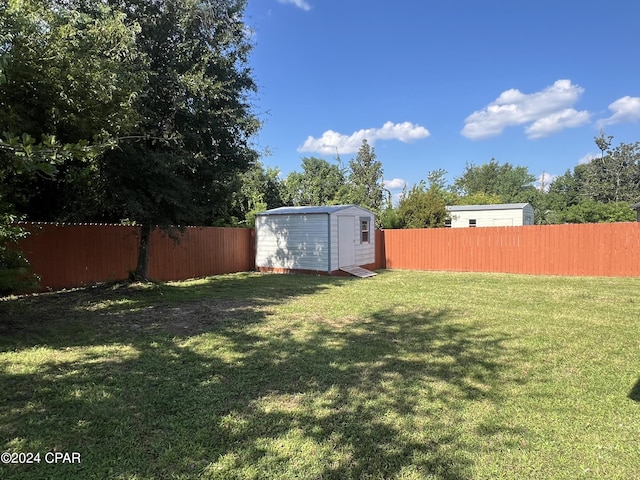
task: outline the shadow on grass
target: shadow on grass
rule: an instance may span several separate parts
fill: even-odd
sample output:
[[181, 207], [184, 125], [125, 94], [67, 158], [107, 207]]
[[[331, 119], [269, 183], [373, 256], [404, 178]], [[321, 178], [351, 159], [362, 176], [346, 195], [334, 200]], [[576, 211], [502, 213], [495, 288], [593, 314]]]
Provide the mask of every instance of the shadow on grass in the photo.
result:
[[633, 387], [630, 392], [628, 396], [631, 400], [638, 402], [640, 402], [640, 379], [638, 379], [638, 380]]
[[264, 275], [247, 273], [214, 277], [188, 282], [137, 284], [114, 284], [0, 300], [0, 352], [18, 350], [35, 346], [46, 346], [55, 348], [88, 345], [112, 341], [134, 341], [137, 336], [155, 333], [162, 335], [169, 333], [180, 334], [201, 333], [215, 327], [229, 315], [237, 319], [243, 311], [245, 319], [260, 321], [264, 316], [263, 307], [280, 304], [293, 298], [318, 292], [354, 280], [336, 277]]
[[[496, 402], [504, 357], [503, 338], [454, 321], [456, 313], [446, 310], [404, 312], [393, 307], [345, 321], [320, 317], [316, 323], [299, 326], [295, 314], [276, 322], [269, 330], [269, 304], [293, 297], [296, 290], [309, 294], [351, 280], [261, 277], [230, 278], [215, 285], [226, 293], [202, 317], [199, 329], [178, 334], [173, 328], [142, 326], [139, 334], [133, 329], [99, 334], [97, 326], [84, 333], [83, 341], [58, 337], [52, 346], [84, 345], [95, 334], [94, 348], [107, 348], [73, 359], [49, 362], [32, 371], [12, 373], [10, 366], [0, 364], [0, 417], [4, 451], [70, 451], [82, 453], [82, 465], [20, 466], [7, 471], [18, 478], [41, 478], [44, 468], [49, 478], [392, 478], [402, 474], [449, 480], [469, 478], [473, 447], [461, 432], [465, 404], [471, 401]], [[132, 315], [107, 305], [106, 316]], [[253, 294], [241, 301], [240, 290]], [[204, 287], [201, 295], [216, 296]], [[178, 294], [169, 288], [162, 295]]]

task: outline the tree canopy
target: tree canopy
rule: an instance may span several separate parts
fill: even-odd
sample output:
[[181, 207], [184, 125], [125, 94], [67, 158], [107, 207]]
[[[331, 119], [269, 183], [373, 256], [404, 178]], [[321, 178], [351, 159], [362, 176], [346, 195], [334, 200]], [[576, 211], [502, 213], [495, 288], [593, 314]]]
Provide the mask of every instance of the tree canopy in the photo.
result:
[[454, 187], [459, 194], [465, 196], [477, 194], [495, 195], [501, 198], [504, 203], [521, 202], [528, 191], [534, 189], [533, 184], [535, 177], [529, 173], [527, 167], [513, 165], [509, 163], [501, 164], [492, 158], [489, 162], [478, 166], [472, 163], [467, 163], [464, 173], [454, 181]]
[[[245, 0], [177, 0], [162, 3], [155, 0], [55, 1], [11, 0], [0, 13], [0, 25], [4, 27], [0, 45], [2, 90], [0, 130], [6, 133], [1, 152], [19, 164], [25, 150], [15, 138], [41, 138], [50, 145], [44, 162], [55, 166], [42, 175], [11, 175], [11, 181], [5, 182], [5, 197], [29, 218], [41, 220], [77, 220], [130, 221], [143, 226], [137, 277], [145, 278], [150, 230], [188, 224], [207, 225], [229, 215], [238, 172], [246, 171], [258, 158], [251, 139], [261, 125], [252, 109], [252, 95], [257, 89], [247, 60], [253, 46], [242, 18]], [[57, 158], [66, 143], [87, 146], [92, 142], [105, 148], [91, 156]]]
[[384, 197], [383, 175], [382, 162], [378, 160], [374, 148], [365, 140], [363, 140], [356, 157], [349, 162], [349, 172], [346, 186], [341, 195], [341, 203], [352, 203], [371, 210], [379, 214], [382, 208]]
[[430, 228], [443, 227], [448, 214], [446, 210], [446, 205], [441, 195], [438, 194], [438, 189], [432, 184], [431, 188], [426, 188], [425, 182], [421, 182], [410, 189], [408, 193], [402, 196], [399, 203], [397, 211], [398, 225], [401, 228]]
[[338, 164], [333, 164], [323, 159], [312, 157], [303, 157], [302, 162], [302, 172], [291, 172], [286, 178], [284, 184], [285, 200], [289, 203], [296, 206], [337, 204], [339, 197], [339, 193], [345, 184], [346, 179], [344, 169]]
[[630, 204], [640, 201], [640, 142], [628, 144], [621, 143], [617, 146], [611, 147], [613, 137], [602, 133], [593, 140], [601, 151], [601, 156], [592, 159], [588, 162], [574, 167], [555, 179], [549, 188], [548, 194], [544, 196], [549, 209], [553, 214], [553, 222], [586, 223], [620, 221], [632, 221], [634, 217]]

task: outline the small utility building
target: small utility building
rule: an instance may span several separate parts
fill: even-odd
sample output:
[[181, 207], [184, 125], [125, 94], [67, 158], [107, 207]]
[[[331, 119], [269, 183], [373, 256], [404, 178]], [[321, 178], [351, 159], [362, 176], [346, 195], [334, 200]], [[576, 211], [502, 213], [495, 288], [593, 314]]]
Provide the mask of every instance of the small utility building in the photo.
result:
[[477, 205], [446, 206], [451, 218], [447, 221], [446, 226], [451, 227], [482, 227], [505, 226], [521, 226], [534, 224], [534, 211], [532, 206], [528, 203], [515, 203], [511, 204]]
[[373, 268], [375, 264], [375, 214], [369, 210], [353, 205], [282, 207], [258, 213], [256, 217], [256, 270], [261, 271], [269, 271], [283, 273], [310, 273], [337, 274], [341, 269], [355, 267]]

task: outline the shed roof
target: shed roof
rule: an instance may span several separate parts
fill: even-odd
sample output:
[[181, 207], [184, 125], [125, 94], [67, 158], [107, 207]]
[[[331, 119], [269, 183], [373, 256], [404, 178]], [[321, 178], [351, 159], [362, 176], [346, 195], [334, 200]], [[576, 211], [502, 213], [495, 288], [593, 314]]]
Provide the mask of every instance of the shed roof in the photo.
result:
[[281, 215], [304, 214], [331, 214], [347, 208], [355, 207], [369, 212], [370, 211], [356, 205], [351, 204], [349, 205], [338, 205], [316, 206], [304, 206], [282, 207], [272, 209], [257, 213], [258, 216], [267, 215]]
[[530, 203], [512, 203], [508, 204], [501, 204], [479, 205], [464, 205], [448, 206], [445, 208], [449, 211], [475, 211], [498, 210], [505, 210], [524, 209]]

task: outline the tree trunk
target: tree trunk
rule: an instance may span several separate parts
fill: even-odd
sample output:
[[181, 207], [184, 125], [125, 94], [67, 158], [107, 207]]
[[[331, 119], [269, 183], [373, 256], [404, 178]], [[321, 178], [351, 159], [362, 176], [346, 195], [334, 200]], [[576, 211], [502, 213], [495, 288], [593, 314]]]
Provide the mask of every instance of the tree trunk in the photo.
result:
[[138, 259], [135, 273], [134, 274], [134, 280], [139, 281], [148, 281], [148, 270], [150, 254], [150, 239], [153, 228], [151, 224], [144, 223], [141, 227], [141, 231], [138, 255]]

